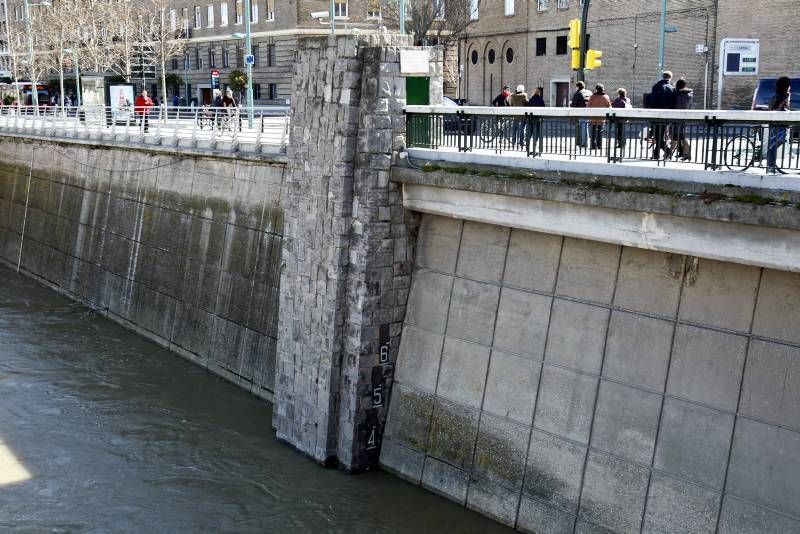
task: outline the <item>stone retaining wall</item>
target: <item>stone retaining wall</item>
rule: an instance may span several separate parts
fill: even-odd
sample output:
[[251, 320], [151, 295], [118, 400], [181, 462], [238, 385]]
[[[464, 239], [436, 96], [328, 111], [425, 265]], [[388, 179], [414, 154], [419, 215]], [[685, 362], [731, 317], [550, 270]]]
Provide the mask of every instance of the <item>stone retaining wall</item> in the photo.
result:
[[48, 285], [262, 397], [269, 399], [273, 393], [283, 215], [278, 201], [285, 168], [282, 163], [243, 161], [227, 158], [205, 158], [118, 148], [1, 138], [0, 143], [0, 259], [16, 267], [22, 246], [21, 269]]

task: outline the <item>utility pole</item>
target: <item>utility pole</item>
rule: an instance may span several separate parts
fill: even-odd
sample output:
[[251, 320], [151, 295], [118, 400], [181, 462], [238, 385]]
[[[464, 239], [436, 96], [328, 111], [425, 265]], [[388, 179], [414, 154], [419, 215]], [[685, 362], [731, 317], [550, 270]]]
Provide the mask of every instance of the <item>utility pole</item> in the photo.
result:
[[662, 0], [660, 21], [659, 38], [659, 58], [657, 79], [661, 79], [661, 75], [664, 70], [665, 48], [666, 18], [666, 14], [667, 0]]
[[[252, 129], [253, 123], [253, 95], [252, 62], [248, 60], [246, 68], [247, 72], [246, 101], [247, 108], [248, 127]], [[246, 52], [248, 59], [252, 59], [252, 51], [251, 28], [251, 0], [245, 0], [245, 30]]]
[[577, 71], [577, 81], [585, 81], [585, 76], [586, 54], [588, 48], [587, 37], [587, 28], [588, 12], [590, 4], [590, 0], [583, 0], [580, 30], [580, 56], [579, 67]]

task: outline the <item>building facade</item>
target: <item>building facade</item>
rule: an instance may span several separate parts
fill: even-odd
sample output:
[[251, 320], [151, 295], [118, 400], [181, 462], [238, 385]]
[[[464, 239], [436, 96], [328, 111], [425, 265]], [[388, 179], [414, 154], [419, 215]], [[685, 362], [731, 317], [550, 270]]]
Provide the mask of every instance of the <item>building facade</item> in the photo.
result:
[[[245, 71], [244, 4], [242, 0], [212, 1], [200, 3], [195, 0], [176, 0], [169, 15], [178, 29], [183, 28], [188, 39], [184, 57], [172, 59], [166, 70], [181, 78], [182, 82], [171, 85], [168, 89], [168, 99], [177, 93], [183, 100], [187, 95], [201, 105], [212, 102], [212, 71], [218, 71], [220, 88], [224, 90], [229, 85], [231, 72], [235, 70]], [[328, 12], [331, 4], [326, 0], [291, 0], [287, 2], [271, 0], [252, 0], [251, 30], [253, 53], [255, 60], [253, 67], [254, 104], [287, 104], [292, 92], [291, 83], [298, 37], [305, 35], [323, 35], [330, 32]], [[335, 0], [335, 29], [338, 34], [355, 31], [376, 31], [380, 23], [376, 4], [365, 1]]]
[[[549, 106], [565, 106], [574, 90], [575, 73], [571, 68], [567, 38], [569, 20], [581, 17], [583, 0], [482, 0], [478, 7], [477, 18], [459, 44], [460, 77], [459, 96], [476, 105], [487, 105], [506, 83], [513, 87], [523, 83], [530, 94], [535, 87], [542, 88], [545, 101]], [[744, 0], [669, 0], [667, 10], [664, 69], [672, 70], [677, 77], [684, 77], [695, 91], [695, 108], [715, 106], [719, 41], [724, 38], [755, 37], [761, 41], [761, 67], [757, 76], [739, 77], [727, 86], [722, 103], [727, 107], [747, 107], [758, 78], [785, 75], [800, 76], [800, 65], [789, 56], [790, 35], [800, 22], [800, 10], [790, 1], [772, 1], [755, 4]], [[641, 0], [594, 0], [590, 7], [587, 28], [589, 47], [603, 52], [602, 68], [585, 73], [590, 88], [600, 81], [612, 95], [619, 87], [625, 87], [635, 106], [642, 106], [644, 96], [660, 77], [659, 54], [660, 4], [656, 2]], [[760, 16], [754, 16], [753, 9], [764, 10]]]

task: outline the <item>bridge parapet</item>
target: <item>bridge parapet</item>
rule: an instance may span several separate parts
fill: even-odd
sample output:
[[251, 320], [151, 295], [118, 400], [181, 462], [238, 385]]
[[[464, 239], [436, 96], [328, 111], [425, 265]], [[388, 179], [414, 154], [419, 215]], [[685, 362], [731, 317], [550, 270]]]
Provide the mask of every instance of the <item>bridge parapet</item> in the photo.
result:
[[[463, 160], [466, 153], [471, 159], [489, 163], [488, 155], [517, 156], [514, 165], [542, 169], [548, 166], [557, 168], [565, 162], [633, 167], [633, 171], [612, 171], [608, 173], [631, 172], [649, 177], [653, 167], [675, 172], [715, 171], [726, 176], [730, 174], [760, 175], [767, 174], [800, 175], [800, 116], [792, 112], [622, 109], [592, 109], [508, 107], [407, 106], [408, 148], [435, 150], [437, 155], [428, 158], [456, 161]], [[718, 180], [704, 173], [710, 181]]]

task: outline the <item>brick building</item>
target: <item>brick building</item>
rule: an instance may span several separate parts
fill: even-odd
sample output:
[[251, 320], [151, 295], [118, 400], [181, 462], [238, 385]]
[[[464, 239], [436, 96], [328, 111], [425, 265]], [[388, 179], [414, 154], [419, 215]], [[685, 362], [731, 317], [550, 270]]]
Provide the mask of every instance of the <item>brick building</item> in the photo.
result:
[[[230, 72], [236, 69], [245, 70], [245, 39], [232, 37], [236, 34], [244, 34], [243, 0], [218, 1], [174, 0], [176, 26], [185, 28], [189, 37], [184, 58], [175, 58], [167, 70], [181, 77], [184, 82], [168, 89], [168, 97], [176, 92], [184, 98], [187, 86], [191, 97], [202, 103], [211, 103], [211, 70], [220, 71], [220, 84], [223, 89], [228, 85]], [[328, 11], [330, 5], [327, 0], [291, 0], [287, 2], [271, 0], [252, 0], [251, 32], [255, 64], [253, 68], [254, 100], [256, 104], [286, 103], [291, 94], [292, 72], [298, 36], [330, 33], [326, 18], [322, 20], [313, 18], [311, 13]], [[335, 0], [336, 33], [354, 30], [376, 30], [379, 23], [377, 8], [370, 10], [368, 1]]]
[[[459, 44], [459, 59], [462, 64], [459, 96], [476, 105], [488, 104], [504, 84], [524, 84], [529, 91], [536, 87], [543, 87], [545, 102], [552, 106], [563, 106], [572, 92], [575, 75], [570, 66], [570, 56], [567, 44], [568, 20], [581, 17], [582, 0], [481, 0], [478, 17]], [[789, 56], [791, 29], [800, 25], [800, 11], [793, 2], [780, 0], [758, 3], [763, 15], [752, 16], [755, 3], [743, 0], [668, 0], [665, 67], [684, 77], [695, 90], [695, 107], [714, 106], [719, 41], [726, 37], [753, 37], [761, 40], [761, 66], [758, 78], [788, 74], [800, 77], [800, 64]], [[587, 72], [586, 78], [590, 87], [601, 81], [610, 92], [625, 86], [635, 106], [641, 106], [645, 94], [659, 77], [658, 54], [660, 3], [642, 0], [594, 0], [591, 5], [588, 21], [589, 47], [603, 51], [603, 68]], [[727, 106], [748, 106], [757, 77], [739, 77], [731, 83], [727, 79], [723, 103]], [[706, 53], [698, 52], [697, 45], [709, 49]]]

